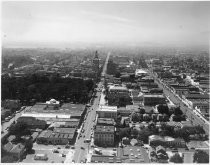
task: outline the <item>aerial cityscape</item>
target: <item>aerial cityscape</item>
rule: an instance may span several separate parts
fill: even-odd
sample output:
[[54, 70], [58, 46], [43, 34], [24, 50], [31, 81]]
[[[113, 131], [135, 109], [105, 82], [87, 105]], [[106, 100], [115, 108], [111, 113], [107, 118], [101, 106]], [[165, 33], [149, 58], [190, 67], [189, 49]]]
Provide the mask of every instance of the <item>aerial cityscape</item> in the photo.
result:
[[60, 2], [54, 1], [39, 2], [4, 1], [2, 5], [2, 46], [1, 69], [1, 163], [209, 163], [209, 92], [209, 69], [210, 65], [209, 56], [209, 30], [210, 2], [206, 1], [202, 2], [194, 1], [190, 2], [144, 1], [115, 1], [91, 1], [66, 1]]

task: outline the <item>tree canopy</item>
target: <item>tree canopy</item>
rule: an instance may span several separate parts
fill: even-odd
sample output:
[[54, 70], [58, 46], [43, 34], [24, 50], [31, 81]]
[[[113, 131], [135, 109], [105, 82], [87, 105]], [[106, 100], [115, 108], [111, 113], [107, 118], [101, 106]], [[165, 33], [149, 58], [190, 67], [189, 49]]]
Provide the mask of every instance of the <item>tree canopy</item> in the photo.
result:
[[27, 75], [26, 77], [16, 78], [15, 77], [9, 78], [2, 78], [2, 100], [7, 99], [17, 99], [17, 98], [23, 103], [27, 105], [32, 99], [36, 99], [36, 101], [42, 102], [48, 100], [52, 98], [59, 100], [62, 100], [67, 101], [68, 97], [72, 101], [82, 103], [86, 103], [90, 98], [90, 97], [89, 93], [93, 90], [94, 86], [94, 84], [93, 80], [89, 79], [85, 80], [78, 78], [63, 78], [56, 74], [56, 75], [47, 76], [43, 75], [33, 74], [31, 75]]
[[197, 150], [194, 155], [194, 162], [199, 163], [209, 163], [209, 153], [208, 155], [205, 151], [199, 150]]
[[165, 104], [161, 104], [157, 106], [158, 112], [162, 114], [169, 114], [169, 109], [167, 105]]
[[183, 160], [181, 156], [177, 153], [175, 154], [170, 158], [170, 162], [179, 163], [183, 163]]
[[11, 127], [9, 129], [9, 133], [13, 135], [16, 135], [17, 138], [21, 138], [19, 137], [26, 135], [31, 135], [31, 132], [26, 123], [22, 122], [18, 122], [15, 124], [11, 125]]

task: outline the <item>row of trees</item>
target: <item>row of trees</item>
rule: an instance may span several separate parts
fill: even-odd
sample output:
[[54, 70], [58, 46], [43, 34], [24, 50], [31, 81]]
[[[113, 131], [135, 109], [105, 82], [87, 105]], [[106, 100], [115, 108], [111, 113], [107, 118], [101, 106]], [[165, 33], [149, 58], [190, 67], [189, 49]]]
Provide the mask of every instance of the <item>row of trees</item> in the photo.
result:
[[189, 141], [189, 136], [192, 135], [196, 134], [201, 135], [205, 134], [205, 132], [201, 126], [199, 125], [194, 127], [190, 127], [176, 128], [174, 126], [166, 125], [164, 122], [161, 126], [161, 130], [159, 135], [162, 136], [170, 136], [176, 138], [182, 138], [186, 141]]
[[186, 119], [186, 117], [181, 110], [180, 107], [177, 107], [174, 109], [169, 110], [168, 106], [166, 105], [161, 104], [159, 105], [158, 105], [157, 109], [159, 113], [163, 115], [163, 116], [158, 119], [157, 120], [157, 115], [156, 117], [152, 117], [152, 115], [154, 112], [152, 109], [149, 113], [148, 111], [148, 116], [143, 119], [143, 114], [145, 114], [145, 110], [142, 108], [139, 109], [139, 112], [132, 113], [131, 117], [133, 122], [151, 121], [156, 122], [158, 121], [165, 122], [169, 121], [170, 116], [173, 115], [173, 121], [179, 122], [181, 121], [185, 121]]
[[164, 123], [162, 123], [160, 128], [156, 126], [156, 123], [152, 122], [151, 121], [148, 125], [148, 127], [143, 126], [145, 125], [140, 125], [140, 130], [138, 130], [135, 128], [126, 127], [124, 128], [119, 128], [119, 140], [120, 140], [124, 137], [132, 138], [136, 138], [139, 140], [143, 141], [144, 143], [148, 143], [148, 137], [151, 135], [170, 136], [176, 138], [182, 138], [186, 141], [189, 141], [189, 136], [192, 135], [197, 134], [201, 135], [205, 134], [205, 132], [201, 126], [196, 126], [192, 128], [185, 127], [181, 128], [176, 128], [173, 126], [167, 125]]
[[[209, 154], [207, 152], [200, 150], [196, 150], [193, 156], [193, 162], [198, 163], [209, 163]], [[170, 162], [179, 163], [183, 163], [183, 158], [177, 153], [175, 154], [170, 158]]]
[[90, 99], [91, 95], [92, 94], [90, 94], [94, 87], [94, 83], [91, 79], [85, 80], [77, 78], [62, 78], [58, 75], [49, 76], [45, 76], [33, 74], [34, 75], [28, 75], [27, 77], [17, 78], [12, 78], [6, 77], [8, 78], [2, 78], [2, 100], [7, 99], [18, 99], [22, 102], [28, 102], [32, 99], [35, 99], [37, 101], [45, 101], [51, 99], [49, 98], [54, 98], [58, 100], [63, 100], [64, 102], [68, 100], [69, 100], [81, 103], [85, 103]]

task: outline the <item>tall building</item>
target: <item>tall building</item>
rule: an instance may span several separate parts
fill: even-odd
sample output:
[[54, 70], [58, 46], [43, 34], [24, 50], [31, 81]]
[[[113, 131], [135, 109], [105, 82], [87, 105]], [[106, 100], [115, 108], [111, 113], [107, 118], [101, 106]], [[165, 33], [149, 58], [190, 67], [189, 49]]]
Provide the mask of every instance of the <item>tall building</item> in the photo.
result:
[[99, 68], [99, 64], [98, 51], [96, 51], [95, 54], [93, 61], [93, 70], [96, 74], [96, 78], [98, 78]]

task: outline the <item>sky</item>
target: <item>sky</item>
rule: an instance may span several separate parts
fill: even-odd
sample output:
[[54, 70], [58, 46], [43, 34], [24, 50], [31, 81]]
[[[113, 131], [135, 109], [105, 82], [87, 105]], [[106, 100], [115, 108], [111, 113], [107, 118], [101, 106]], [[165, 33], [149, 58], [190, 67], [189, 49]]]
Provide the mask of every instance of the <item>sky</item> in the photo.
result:
[[2, 41], [3, 45], [20, 42], [27, 43], [31, 43], [74, 42], [115, 42], [144, 43], [175, 44], [209, 44], [210, 10], [210, 2], [197, 2], [193, 1], [189, 2], [175, 1], [150, 2], [142, 1], [115, 1], [100, 2], [94, 1], [90, 2], [84, 1], [83, 2], [69, 1], [58, 2], [52, 1], [25, 2], [17, 1], [6, 1], [2, 3]]

